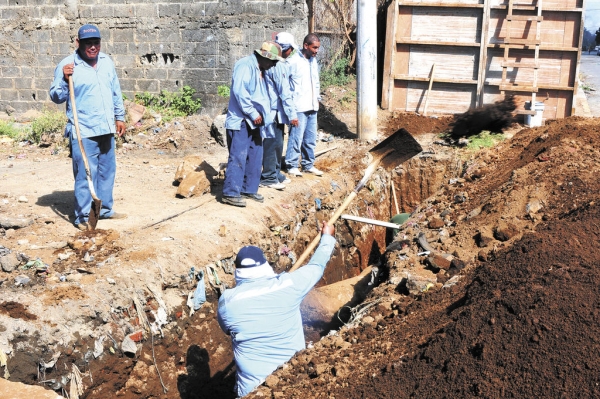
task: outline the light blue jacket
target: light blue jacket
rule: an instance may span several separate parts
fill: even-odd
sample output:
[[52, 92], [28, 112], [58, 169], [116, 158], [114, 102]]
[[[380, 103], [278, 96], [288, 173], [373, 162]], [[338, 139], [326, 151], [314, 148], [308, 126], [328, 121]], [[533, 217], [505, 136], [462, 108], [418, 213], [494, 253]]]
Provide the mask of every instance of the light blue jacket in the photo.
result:
[[321, 102], [319, 69], [316, 57], [312, 57], [309, 59], [305, 58], [301, 51], [295, 51], [286, 59], [289, 65], [291, 71], [292, 79], [291, 87], [293, 99], [297, 112], [319, 111], [319, 102]]
[[271, 100], [271, 109], [277, 112], [277, 118], [276, 122], [282, 124], [289, 124], [291, 120], [297, 119], [296, 109], [293, 102], [292, 93], [290, 89], [290, 82], [292, 78], [289, 64], [285, 61], [279, 61], [276, 66], [266, 71], [266, 79], [269, 96]]
[[323, 235], [320, 244], [308, 264], [290, 273], [282, 273], [273, 277], [267, 277], [239, 282], [235, 288], [226, 290], [220, 298], [217, 317], [222, 330], [231, 336], [234, 355], [237, 367], [237, 376], [236, 389], [239, 396], [245, 396], [260, 384], [278, 367], [290, 359], [296, 352], [305, 348], [301, 314], [299, 308], [303, 299], [311, 289], [321, 278], [335, 245], [335, 238], [329, 235]]
[[267, 89], [265, 80], [262, 75], [255, 55], [252, 54], [237, 61], [234, 66], [228, 109], [225, 124], [225, 129], [236, 130], [240, 130], [243, 119], [247, 121], [251, 129], [255, 129], [256, 127], [253, 122], [259, 115], [263, 117], [263, 126], [260, 125], [262, 138], [270, 136], [270, 132], [266, 131], [265, 127], [270, 125], [273, 121], [273, 117], [271, 111], [271, 105]]
[[49, 91], [50, 98], [54, 103], [59, 104], [66, 102], [66, 113], [68, 120], [65, 130], [65, 136], [75, 134], [73, 114], [69, 93], [69, 83], [64, 79], [63, 66], [74, 62], [73, 84], [80, 131], [82, 138], [88, 138], [117, 132], [114, 120], [125, 121], [125, 112], [120, 85], [113, 62], [107, 54], [99, 52], [96, 68], [92, 67], [80, 57], [76, 50], [72, 55], [65, 58], [56, 66], [54, 73], [54, 79]]

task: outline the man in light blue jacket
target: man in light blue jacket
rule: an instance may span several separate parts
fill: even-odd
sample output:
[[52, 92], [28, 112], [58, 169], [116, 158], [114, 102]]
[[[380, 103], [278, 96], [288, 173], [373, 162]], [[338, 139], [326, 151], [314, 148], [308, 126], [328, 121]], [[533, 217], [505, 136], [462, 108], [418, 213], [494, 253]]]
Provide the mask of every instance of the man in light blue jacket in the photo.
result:
[[99, 215], [100, 219], [120, 219], [127, 216], [122, 213], [118, 213], [113, 210], [113, 190], [116, 172], [115, 141], [114, 134], [123, 135], [125, 131], [125, 112], [120, 85], [113, 62], [108, 55], [100, 51], [101, 45], [100, 31], [96, 26], [87, 24], [79, 29], [76, 41], [77, 50], [59, 63], [54, 72], [54, 79], [49, 91], [50, 99], [57, 104], [66, 103], [66, 113], [68, 120], [65, 131], [65, 137], [69, 137], [72, 154], [73, 173], [75, 180], [74, 190], [75, 198], [74, 212], [75, 216], [74, 225], [81, 230], [87, 230], [89, 213], [91, 209], [92, 198], [86, 176], [85, 168], [74, 125], [73, 106], [70, 100], [68, 78], [73, 79], [74, 93], [82, 142], [88, 161], [95, 191], [102, 203], [102, 208]]
[[257, 192], [259, 187], [262, 164], [263, 151], [262, 142], [265, 137], [272, 135], [270, 128], [272, 121], [271, 105], [266, 86], [264, 72], [273, 67], [281, 59], [281, 49], [275, 42], [264, 42], [261, 47], [252, 54], [237, 61], [234, 66], [231, 88], [231, 92], [225, 124], [229, 154], [223, 189], [222, 202], [233, 206], [246, 207], [245, 198], [260, 202], [264, 202], [264, 197]]
[[276, 368], [286, 362], [297, 352], [305, 348], [301, 314], [299, 308], [302, 301], [311, 289], [321, 278], [335, 246], [334, 227], [323, 222], [320, 244], [308, 264], [290, 273], [275, 274], [261, 250], [254, 246], [243, 247], [238, 253], [235, 261], [236, 267], [235, 273], [236, 287], [225, 291], [219, 300], [217, 319], [222, 330], [231, 337], [237, 370], [236, 391], [239, 397], [245, 396], [264, 381]]
[[263, 139], [263, 166], [260, 186], [281, 190], [286, 187], [284, 183], [289, 183], [290, 179], [281, 173], [281, 165], [284, 137], [284, 126], [289, 125], [293, 127], [298, 127], [298, 119], [290, 88], [292, 76], [291, 70], [286, 59], [298, 51], [293, 36], [287, 32], [281, 32], [276, 35], [275, 41], [281, 48], [284, 61], [278, 62], [276, 66], [265, 73], [272, 111], [275, 112], [274, 122], [272, 126], [274, 137]]

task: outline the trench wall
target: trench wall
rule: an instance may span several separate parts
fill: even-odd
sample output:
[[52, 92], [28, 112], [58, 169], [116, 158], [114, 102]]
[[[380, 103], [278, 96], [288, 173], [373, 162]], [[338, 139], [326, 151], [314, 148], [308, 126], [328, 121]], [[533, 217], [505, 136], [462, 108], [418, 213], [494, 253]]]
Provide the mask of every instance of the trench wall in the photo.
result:
[[189, 0], [154, 2], [143, 1], [91, 0], [0, 0], [0, 17], [2, 24], [0, 31], [0, 112], [11, 108], [21, 113], [31, 109], [42, 109], [44, 105], [51, 104], [48, 93], [56, 64], [73, 51], [78, 28], [85, 23], [97, 24], [102, 33], [102, 51], [110, 55], [115, 62], [124, 95], [131, 99], [137, 93], [158, 93], [162, 90], [175, 91], [186, 85], [194, 89], [202, 100], [204, 111], [213, 114], [221, 110], [227, 102], [216, 94], [218, 85], [230, 85], [232, 68], [236, 60], [249, 54], [265, 40], [271, 40], [277, 32], [285, 30], [293, 34], [299, 43], [308, 31], [306, 2], [299, 0]]

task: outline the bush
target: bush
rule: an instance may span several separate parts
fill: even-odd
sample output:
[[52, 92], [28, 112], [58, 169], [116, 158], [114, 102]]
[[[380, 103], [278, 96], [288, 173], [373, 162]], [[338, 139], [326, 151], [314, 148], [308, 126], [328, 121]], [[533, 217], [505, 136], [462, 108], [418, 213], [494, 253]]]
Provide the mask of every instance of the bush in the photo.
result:
[[0, 136], [6, 136], [16, 141], [22, 140], [25, 135], [26, 135], [25, 131], [14, 126], [15, 125], [11, 122], [0, 120]]
[[229, 98], [230, 96], [230, 87], [226, 85], [219, 85], [217, 89], [217, 95], [222, 97]]
[[354, 75], [348, 72], [349, 66], [349, 58], [342, 58], [337, 60], [332, 64], [322, 70], [320, 76], [321, 89], [324, 89], [330, 86], [344, 86], [350, 83], [354, 79]]
[[49, 135], [58, 134], [62, 135], [64, 131], [67, 120], [66, 116], [63, 112], [55, 110], [47, 110], [46, 108], [41, 116], [33, 120], [31, 124], [31, 130], [28, 139], [34, 143], [39, 144], [43, 135], [45, 134]]
[[195, 90], [188, 86], [184, 86], [179, 92], [174, 93], [164, 90], [158, 95], [152, 94], [147, 92], [140, 94], [135, 94], [135, 98], [136, 102], [162, 114], [164, 120], [167, 121], [175, 117], [187, 116], [195, 114], [201, 107], [201, 100], [192, 98]]

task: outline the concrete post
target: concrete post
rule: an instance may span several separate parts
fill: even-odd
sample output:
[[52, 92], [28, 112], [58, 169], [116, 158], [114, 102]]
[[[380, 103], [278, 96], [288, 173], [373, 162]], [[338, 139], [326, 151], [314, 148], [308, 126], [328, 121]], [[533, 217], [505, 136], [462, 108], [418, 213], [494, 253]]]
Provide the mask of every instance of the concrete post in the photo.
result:
[[359, 139], [364, 140], [376, 139], [377, 135], [377, 30], [377, 2], [374, 0], [359, 0], [357, 6], [357, 97], [357, 123]]

